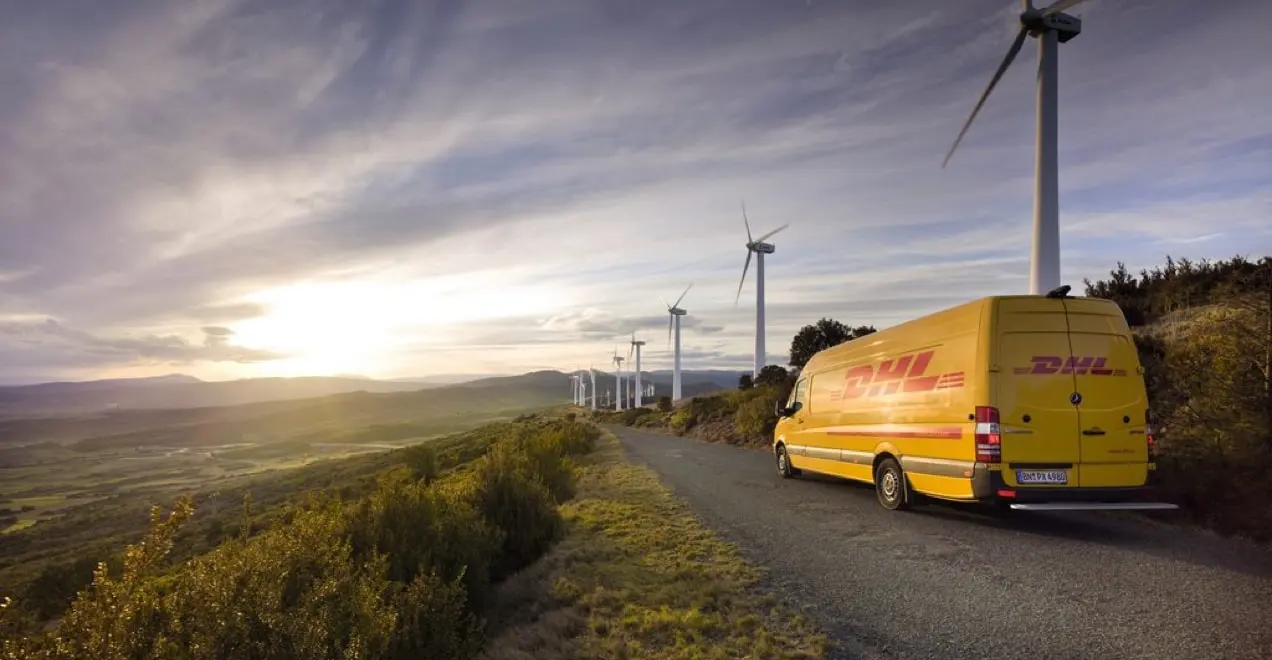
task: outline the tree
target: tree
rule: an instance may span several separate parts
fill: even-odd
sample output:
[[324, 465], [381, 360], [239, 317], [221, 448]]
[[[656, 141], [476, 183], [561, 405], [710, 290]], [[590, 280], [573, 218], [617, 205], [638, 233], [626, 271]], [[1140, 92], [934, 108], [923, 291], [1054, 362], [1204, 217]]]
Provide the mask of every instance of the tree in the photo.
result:
[[818, 352], [862, 336], [877, 332], [873, 326], [860, 326], [852, 328], [834, 319], [822, 318], [814, 324], [805, 326], [796, 334], [791, 344], [789, 365], [801, 368]]
[[751, 374], [741, 374], [739, 381], [739, 389], [744, 390], [751, 389], [754, 385], [754, 383]]
[[789, 372], [783, 367], [779, 365], [768, 365], [763, 367], [754, 381], [754, 385], [759, 386], [782, 386], [789, 380]]

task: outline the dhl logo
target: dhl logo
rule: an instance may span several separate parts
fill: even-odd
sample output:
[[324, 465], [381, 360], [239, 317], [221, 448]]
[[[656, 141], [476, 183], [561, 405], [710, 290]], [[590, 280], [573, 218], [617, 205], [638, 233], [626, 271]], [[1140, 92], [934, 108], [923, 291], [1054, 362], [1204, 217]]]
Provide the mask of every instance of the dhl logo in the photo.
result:
[[1105, 376], [1127, 376], [1126, 370], [1106, 368], [1107, 358], [1095, 356], [1071, 356], [1066, 359], [1058, 356], [1032, 356], [1032, 367], [1016, 367], [1013, 372], [1017, 375], [1041, 375], [1064, 374]]
[[844, 388], [840, 395], [840, 399], [886, 396], [902, 392], [907, 393], [960, 388], [964, 386], [964, 372], [960, 371], [930, 376], [924, 376], [936, 351], [926, 351], [885, 360], [876, 368], [871, 365], [860, 365], [849, 368], [844, 377]]

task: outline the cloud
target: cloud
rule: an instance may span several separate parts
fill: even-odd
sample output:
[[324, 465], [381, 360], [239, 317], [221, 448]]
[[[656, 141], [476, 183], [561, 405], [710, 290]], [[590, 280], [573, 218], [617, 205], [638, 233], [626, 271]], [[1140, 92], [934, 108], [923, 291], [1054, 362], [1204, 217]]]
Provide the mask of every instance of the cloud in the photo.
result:
[[[692, 280], [683, 340], [704, 364], [745, 353], [753, 326], [752, 282], [734, 307], [743, 238], [737, 204], [744, 197], [757, 232], [789, 222], [768, 262], [769, 344], [824, 314], [883, 326], [983, 294], [1022, 291], [1027, 280], [1033, 181], [1033, 48], [1007, 73], [947, 169], [938, 167], [942, 155], [1010, 41], [1018, 5], [1002, 0], [969, 0], [920, 6], [909, 3], [645, 2], [639, 10], [612, 2], [302, 2], [298, 0], [123, 0], [87, 10], [71, 0], [0, 9], [0, 236], [0, 308], [80, 329], [92, 338], [134, 337], [148, 348], [94, 345], [81, 365], [86, 375], [179, 355], [254, 355], [200, 329], [266, 324], [280, 312], [257, 295], [298, 282], [421, 281], [470, 277], [473, 297], [498, 301], [500, 288], [477, 276], [493, 264], [560, 293], [530, 312], [514, 304], [466, 322], [393, 329], [401, 353], [384, 357], [383, 375], [463, 370], [477, 358], [499, 371], [590, 359], [635, 329], [657, 343], [666, 321], [657, 296], [674, 297]], [[1153, 265], [1167, 246], [1197, 258], [1269, 251], [1272, 82], [1261, 31], [1272, 19], [1272, 5], [1256, 0], [1232, 0], [1219, 12], [1185, 0], [1087, 3], [1084, 33], [1061, 48], [1061, 171], [1063, 267], [1068, 282], [1100, 274], [1119, 259], [1134, 267]], [[20, 359], [32, 369], [72, 362], [29, 347]], [[440, 346], [489, 348], [481, 357], [445, 357]], [[420, 305], [453, 301], [442, 293]]]
[[62, 367], [86, 363], [106, 364], [142, 362], [158, 365], [186, 365], [202, 362], [222, 362], [253, 363], [285, 358], [282, 354], [235, 346], [230, 343], [235, 332], [226, 327], [204, 327], [202, 344], [191, 343], [179, 335], [150, 335], [138, 337], [101, 337], [69, 327], [53, 319], [39, 320], [13, 320], [0, 322], [0, 355], [19, 361], [21, 356], [9, 355], [21, 348], [24, 354], [33, 347], [53, 366]]

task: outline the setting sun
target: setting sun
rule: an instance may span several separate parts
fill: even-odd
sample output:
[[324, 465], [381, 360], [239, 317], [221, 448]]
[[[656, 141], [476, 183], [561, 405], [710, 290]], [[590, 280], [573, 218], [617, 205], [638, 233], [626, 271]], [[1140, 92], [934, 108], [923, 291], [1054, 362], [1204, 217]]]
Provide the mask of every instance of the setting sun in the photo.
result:
[[233, 327], [238, 344], [279, 351], [289, 356], [270, 365], [270, 372], [289, 375], [343, 373], [384, 374], [393, 370], [395, 358], [406, 345], [444, 341], [453, 331], [450, 326], [497, 318], [550, 313], [566, 301], [564, 293], [553, 288], [511, 284], [511, 274], [495, 272], [475, 275], [435, 277], [424, 280], [363, 280], [330, 282], [314, 281], [262, 291], [246, 298], [268, 310], [263, 316], [240, 322]]

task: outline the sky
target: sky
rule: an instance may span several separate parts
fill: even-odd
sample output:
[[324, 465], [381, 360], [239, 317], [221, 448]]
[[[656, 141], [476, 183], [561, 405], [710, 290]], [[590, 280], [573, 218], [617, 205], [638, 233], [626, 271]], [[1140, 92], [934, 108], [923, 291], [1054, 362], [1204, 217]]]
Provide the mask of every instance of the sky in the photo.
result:
[[[567, 0], [507, 1], [159, 0], [48, 1], [0, 5], [0, 383], [188, 373], [205, 379], [350, 373], [380, 378], [606, 367], [614, 350], [626, 355], [632, 332], [645, 341], [644, 368], [669, 368], [666, 306], [689, 285], [682, 337], [685, 368], [749, 369], [755, 326], [754, 268], [737, 296], [746, 243], [741, 201], [757, 234], [789, 222], [766, 261], [767, 361], [783, 364], [792, 334], [823, 316], [882, 328], [980, 296], [1027, 291], [1033, 198], [1036, 45], [1030, 39], [946, 169], [940, 161], [1018, 29], [1019, 4], [1005, 0], [898, 2], [891, 0]], [[1084, 19], [1082, 35], [1060, 47], [1060, 155], [1062, 279], [1076, 288], [1122, 261], [1135, 270], [1175, 257], [1218, 258], [1272, 254], [1272, 20], [1272, 4], [1262, 0], [1090, 0], [1072, 12]]]

